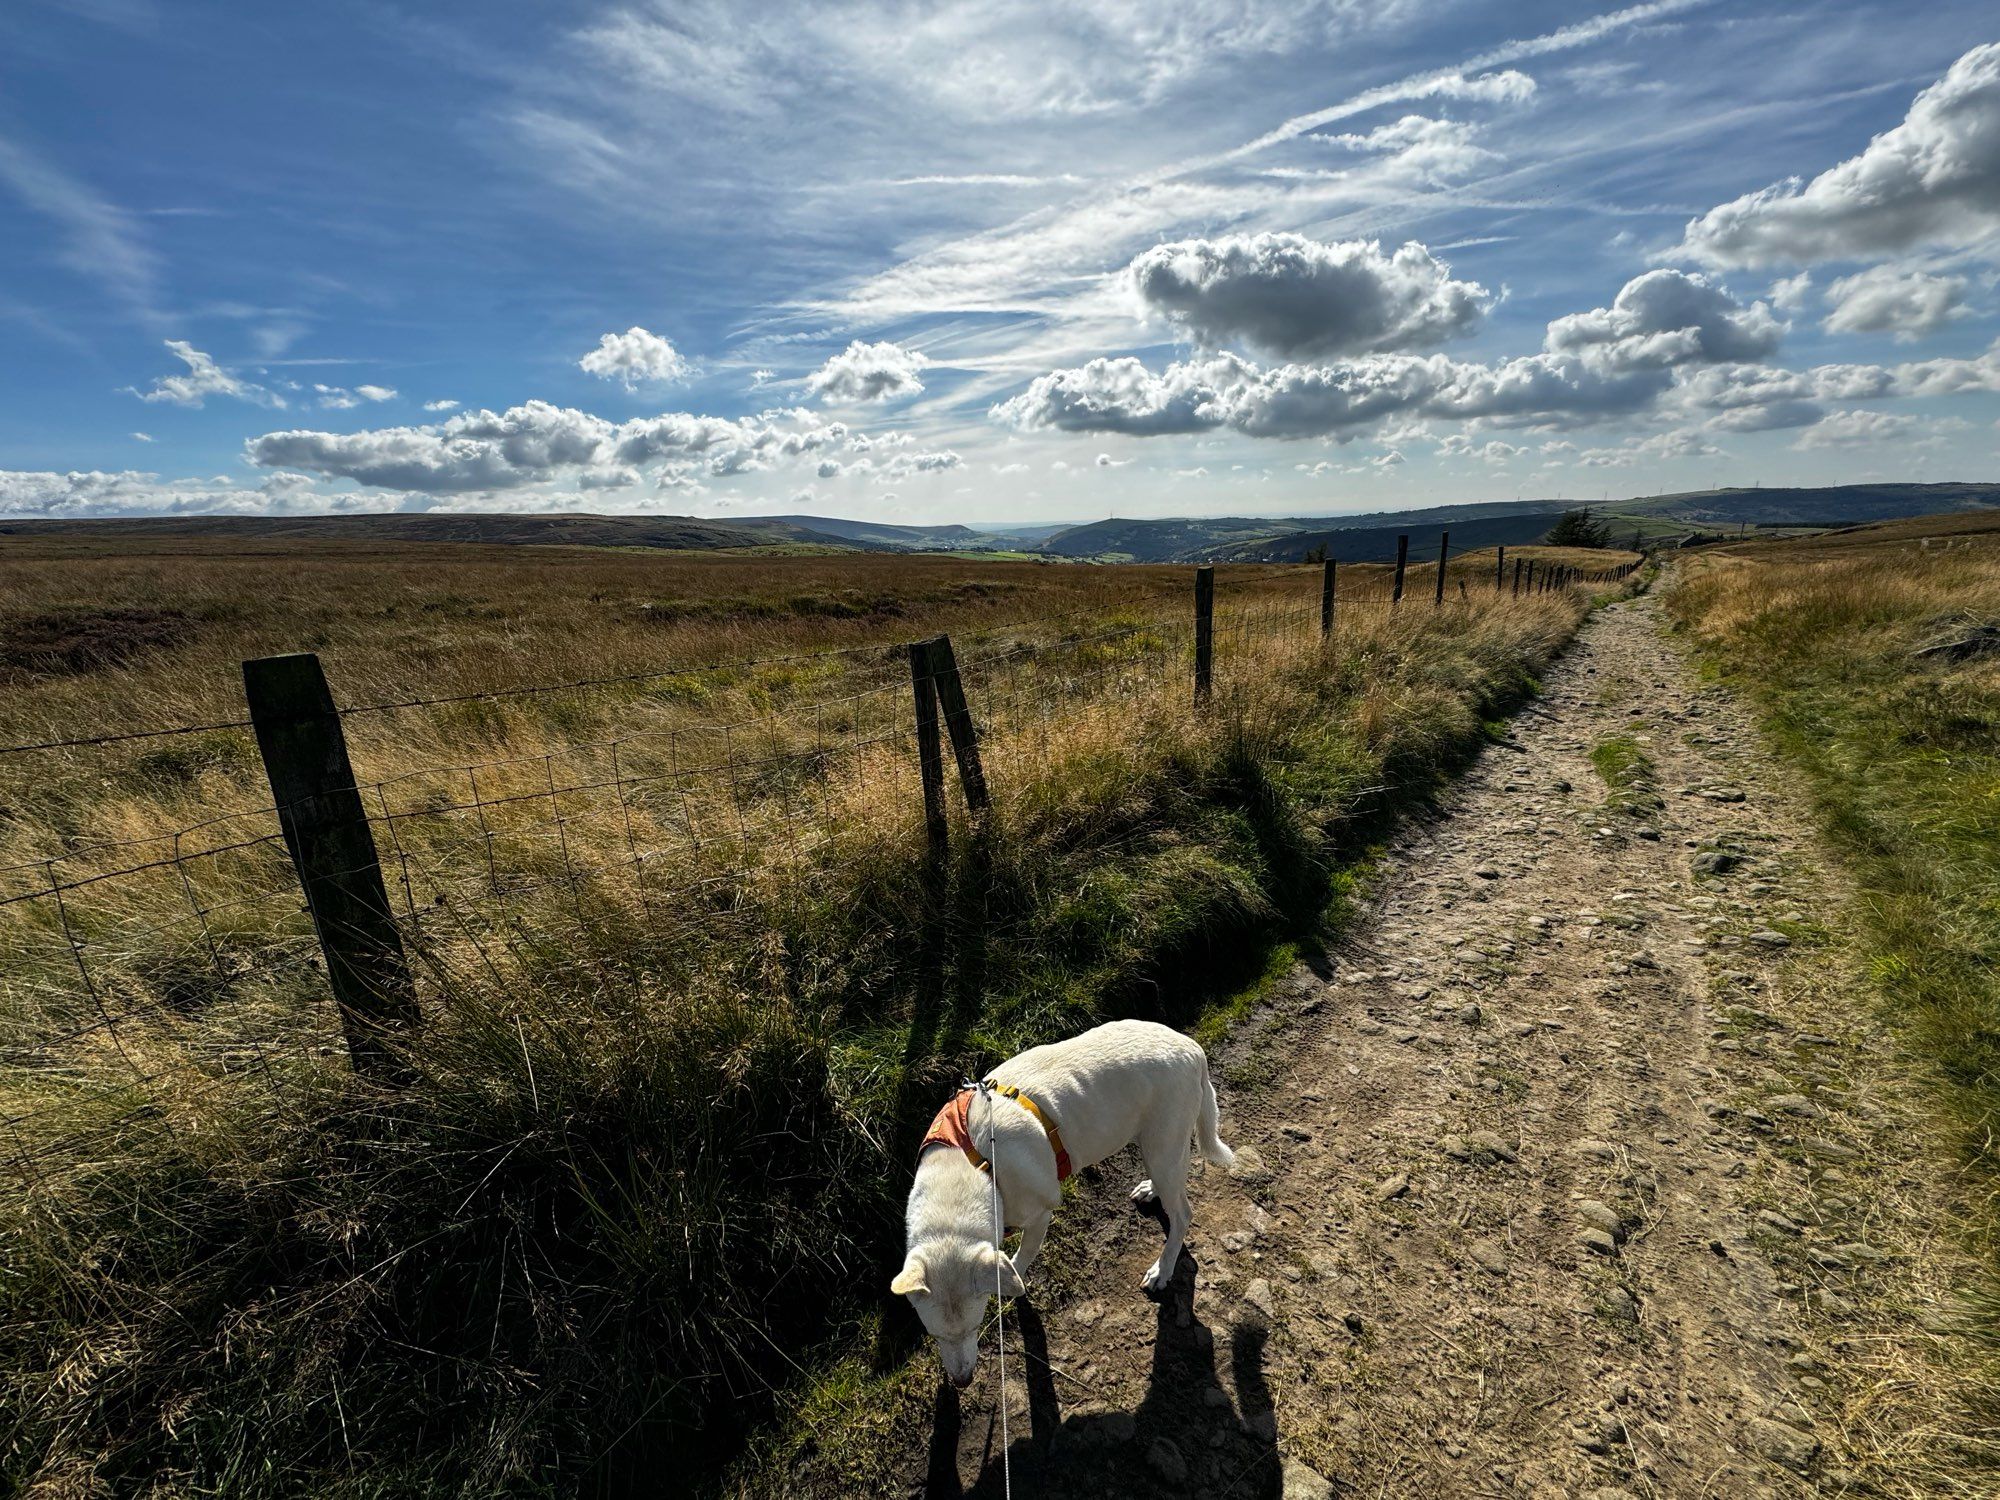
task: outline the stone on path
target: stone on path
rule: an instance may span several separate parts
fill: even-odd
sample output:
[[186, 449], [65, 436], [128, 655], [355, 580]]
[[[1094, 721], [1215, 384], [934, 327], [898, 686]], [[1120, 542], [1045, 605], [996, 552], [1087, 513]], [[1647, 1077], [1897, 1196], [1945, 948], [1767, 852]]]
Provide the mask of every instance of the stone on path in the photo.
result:
[[1179, 1449], [1166, 1438], [1154, 1439], [1148, 1451], [1148, 1465], [1167, 1483], [1180, 1484], [1186, 1480], [1188, 1471], [1186, 1462]]
[[1287, 1459], [1284, 1464], [1282, 1475], [1282, 1500], [1331, 1500], [1333, 1486], [1331, 1482], [1309, 1467], [1295, 1459]]
[[1804, 1472], [1819, 1452], [1820, 1444], [1814, 1437], [1791, 1426], [1768, 1418], [1756, 1417], [1746, 1422], [1743, 1435], [1752, 1450], [1795, 1472]]

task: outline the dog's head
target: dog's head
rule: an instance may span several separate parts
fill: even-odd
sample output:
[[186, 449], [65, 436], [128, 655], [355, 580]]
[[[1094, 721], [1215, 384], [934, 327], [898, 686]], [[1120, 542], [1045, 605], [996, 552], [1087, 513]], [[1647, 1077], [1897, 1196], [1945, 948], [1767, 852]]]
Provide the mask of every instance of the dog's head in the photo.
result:
[[988, 1301], [997, 1291], [1006, 1296], [1020, 1296], [1026, 1291], [1010, 1259], [989, 1242], [955, 1239], [913, 1247], [890, 1289], [908, 1298], [937, 1344], [944, 1371], [956, 1387], [969, 1386], [979, 1357], [979, 1339]]

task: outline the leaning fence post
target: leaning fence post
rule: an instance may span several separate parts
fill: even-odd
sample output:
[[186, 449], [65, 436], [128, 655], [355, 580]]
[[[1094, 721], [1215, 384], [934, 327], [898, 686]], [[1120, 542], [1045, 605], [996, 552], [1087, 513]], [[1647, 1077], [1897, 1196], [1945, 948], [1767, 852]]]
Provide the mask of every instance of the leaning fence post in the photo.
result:
[[977, 731], [966, 700], [954, 650], [948, 634], [942, 634], [928, 643], [929, 663], [959, 772], [962, 791], [969, 811], [976, 815], [985, 813], [990, 807], [990, 797], [977, 740]]
[[1437, 579], [1435, 588], [1434, 605], [1441, 605], [1444, 598], [1448, 555], [1449, 531], [1441, 532]]
[[392, 916], [375, 844], [351, 765], [338, 712], [316, 654], [297, 653], [244, 661], [242, 669], [250, 716], [283, 834], [312, 918], [354, 1069], [363, 1073], [395, 1072], [397, 1064], [387, 1033], [416, 1024], [419, 1011], [399, 932]]
[[1211, 565], [1196, 568], [1194, 600], [1195, 622], [1194, 699], [1197, 705], [1206, 703], [1210, 698], [1212, 679], [1214, 570]]
[[1527, 592], [1531, 595], [1535, 593], [1535, 559], [1529, 559], [1527, 565], [1527, 571], [1525, 587]]
[[1336, 561], [1330, 556], [1324, 560], [1321, 594], [1321, 632], [1323, 640], [1330, 637], [1333, 629], [1336, 592]]
[[1495, 587], [1496, 593], [1502, 591], [1505, 585], [1505, 549], [1504, 545], [1497, 545], [1496, 551]]
[[1397, 543], [1397, 557], [1391, 601], [1392, 605], [1399, 603], [1403, 594], [1405, 573], [1407, 561], [1409, 539], [1407, 535], [1399, 535]]
[[946, 813], [937, 693], [933, 678], [931, 641], [913, 643], [909, 647], [919, 765], [928, 845], [933, 856], [942, 856], [948, 848], [948, 823]]
[[1514, 562], [1512, 574], [1512, 596], [1518, 598], [1522, 591], [1522, 580], [1523, 560], [1517, 556]]

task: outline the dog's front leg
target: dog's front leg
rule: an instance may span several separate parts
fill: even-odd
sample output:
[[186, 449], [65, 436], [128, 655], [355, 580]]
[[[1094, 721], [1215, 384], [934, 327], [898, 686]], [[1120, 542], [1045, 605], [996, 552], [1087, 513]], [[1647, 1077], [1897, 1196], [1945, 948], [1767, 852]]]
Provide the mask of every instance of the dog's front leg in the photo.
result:
[[1043, 1245], [1046, 1233], [1052, 1219], [1052, 1211], [1041, 1211], [1031, 1216], [1021, 1231], [1019, 1243], [1013, 1258], [1013, 1262], [1016, 1272], [1024, 1281]]

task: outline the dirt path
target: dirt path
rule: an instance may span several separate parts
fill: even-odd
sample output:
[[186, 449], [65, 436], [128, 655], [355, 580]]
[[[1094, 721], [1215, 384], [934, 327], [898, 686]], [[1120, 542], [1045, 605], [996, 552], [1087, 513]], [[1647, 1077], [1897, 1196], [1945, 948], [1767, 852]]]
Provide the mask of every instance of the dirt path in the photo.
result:
[[[1121, 1201], [1135, 1168], [1114, 1160], [1065, 1212], [1050, 1267], [1011, 1326], [1016, 1495], [1756, 1497], [1859, 1489], [1848, 1352], [1898, 1325], [1895, 1297], [1922, 1306], [1891, 1246], [1927, 1190], [1922, 1141], [1881, 1039], [1842, 989], [1811, 978], [1829, 964], [1817, 927], [1837, 899], [1779, 769], [1727, 694], [1698, 684], [1660, 634], [1659, 605], [1643, 598], [1599, 613], [1506, 745], [1488, 750], [1441, 817], [1404, 833], [1376, 908], [1340, 952], [1293, 975], [1221, 1057], [1224, 1133], [1241, 1160], [1196, 1184], [1194, 1233], [1172, 1297], [1156, 1307], [1137, 1290], [1160, 1229]], [[942, 1396], [928, 1469], [913, 1455], [912, 1492], [999, 1494], [999, 1441], [991, 1356], [964, 1406]], [[1614, 811], [1589, 750], [1625, 739], [1657, 763]]]

